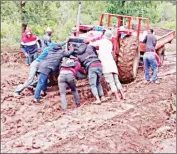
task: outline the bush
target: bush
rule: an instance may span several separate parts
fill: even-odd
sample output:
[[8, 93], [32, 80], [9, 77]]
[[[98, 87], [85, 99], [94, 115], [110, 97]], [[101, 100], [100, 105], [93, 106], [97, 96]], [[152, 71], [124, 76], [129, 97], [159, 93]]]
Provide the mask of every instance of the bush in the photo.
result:
[[20, 22], [16, 22], [16, 26], [13, 25], [15, 24], [4, 22], [2, 22], [1, 25], [2, 26], [1, 29], [1, 38], [2, 46], [19, 46], [20, 44], [21, 39], [21, 35], [18, 34], [21, 34], [21, 24]]
[[167, 23], [162, 27], [166, 28], [176, 30], [176, 21], [172, 21]]

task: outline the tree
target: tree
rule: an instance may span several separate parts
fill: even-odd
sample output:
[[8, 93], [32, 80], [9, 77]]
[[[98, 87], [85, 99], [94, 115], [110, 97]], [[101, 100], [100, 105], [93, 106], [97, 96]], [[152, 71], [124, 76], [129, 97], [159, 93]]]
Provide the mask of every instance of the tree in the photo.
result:
[[157, 11], [157, 7], [160, 3], [161, 2], [149, 1], [127, 1], [123, 0], [115, 1], [111, 0], [113, 1], [108, 1], [108, 6], [107, 11], [110, 13], [118, 14], [123, 15], [137, 16], [141, 17], [145, 17], [150, 18], [150, 20], [154, 23], [160, 20], [159, 15], [159, 13]]
[[26, 1], [20, 1], [21, 15], [22, 29], [22, 33], [26, 30], [27, 24], [27, 20], [25, 8]]

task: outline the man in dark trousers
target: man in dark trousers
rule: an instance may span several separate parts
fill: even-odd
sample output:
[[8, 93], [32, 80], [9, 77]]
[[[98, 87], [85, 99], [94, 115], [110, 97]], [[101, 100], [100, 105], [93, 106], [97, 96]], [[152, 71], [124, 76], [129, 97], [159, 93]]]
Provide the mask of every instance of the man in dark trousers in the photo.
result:
[[80, 105], [79, 95], [78, 92], [76, 88], [76, 84], [75, 80], [79, 78], [79, 73], [83, 74], [84, 77], [84, 74], [86, 79], [87, 75], [86, 77], [86, 71], [82, 68], [80, 63], [77, 57], [72, 55], [69, 58], [65, 57], [63, 58], [60, 71], [60, 75], [58, 77], [58, 83], [61, 99], [62, 108], [64, 112], [66, 111], [67, 107], [66, 94], [66, 90], [67, 86], [69, 86], [74, 96], [75, 104], [78, 108]]
[[59, 44], [58, 44], [53, 48], [52, 48], [50, 52], [49, 52], [47, 56], [39, 65], [38, 72], [40, 73], [39, 76], [37, 86], [35, 90], [34, 99], [33, 103], [39, 103], [40, 95], [41, 91], [44, 91], [44, 93], [47, 89], [47, 80], [49, 75], [53, 72], [57, 71], [61, 62], [62, 58], [66, 56], [66, 57], [71, 55], [74, 52], [72, 51], [65, 52], [65, 50], [63, 50], [61, 45]]
[[[155, 47], [157, 42], [157, 40], [153, 33], [154, 33], [153, 29], [150, 29], [148, 32], [148, 34], [143, 41], [146, 45], [146, 52], [144, 53], [143, 60], [144, 64], [145, 78], [147, 82], [153, 81], [151, 82], [153, 83], [160, 83], [157, 80], [158, 67], [160, 62], [160, 60], [158, 56], [155, 51]], [[153, 73], [152, 78], [150, 78], [149, 67], [152, 69]]]
[[[102, 66], [100, 61], [96, 52], [96, 48], [90, 45], [87, 45], [88, 42], [85, 39], [84, 43], [78, 44], [76, 48], [75, 49], [76, 54], [77, 52], [77, 57], [81, 63], [82, 65], [88, 73], [89, 82], [91, 89], [92, 93], [96, 99], [95, 104], [101, 104], [101, 101], [106, 101], [105, 100], [105, 99], [102, 86], [101, 83], [102, 70]], [[100, 99], [101, 96], [101, 100]]]

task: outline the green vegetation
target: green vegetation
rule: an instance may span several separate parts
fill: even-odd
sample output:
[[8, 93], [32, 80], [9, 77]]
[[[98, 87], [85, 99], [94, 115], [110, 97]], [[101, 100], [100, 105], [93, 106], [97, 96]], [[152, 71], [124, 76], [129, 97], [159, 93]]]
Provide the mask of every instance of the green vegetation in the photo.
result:
[[[82, 1], [81, 20], [81, 24], [89, 24], [98, 25], [99, 21], [99, 17], [101, 13], [106, 12], [136, 16], [148, 17], [150, 19], [151, 25], [172, 29], [176, 29], [176, 5], [174, 2], [152, 1], [129, 1], [121, 0], [117, 1], [114, 0], [110, 1]], [[76, 23], [78, 7], [78, 1], [27, 1], [24, 9], [26, 13], [23, 16], [23, 23], [27, 23], [29, 28], [33, 29], [33, 33], [41, 37], [43, 36], [47, 27], [51, 27], [54, 31], [53, 36], [53, 40], [57, 41], [62, 41], [66, 39], [70, 32], [72, 27], [74, 27]], [[20, 42], [21, 34], [21, 23], [22, 25], [21, 16], [21, 12], [20, 1], [1, 1], [1, 39], [2, 45], [9, 46], [15, 45], [19, 46]]]

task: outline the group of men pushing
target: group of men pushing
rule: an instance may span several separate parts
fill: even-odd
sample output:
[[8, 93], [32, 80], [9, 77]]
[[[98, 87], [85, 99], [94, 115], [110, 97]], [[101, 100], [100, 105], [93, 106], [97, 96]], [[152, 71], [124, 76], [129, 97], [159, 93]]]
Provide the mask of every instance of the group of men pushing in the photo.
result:
[[[94, 42], [89, 42], [84, 39], [84, 43], [79, 44], [75, 46], [71, 45], [70, 44], [69, 49], [63, 49], [62, 46], [66, 45], [67, 41], [60, 43], [55, 43], [51, 41], [50, 37], [43, 37], [43, 40], [38, 44], [40, 44], [42, 48], [42, 52], [37, 58], [36, 56], [39, 50], [34, 51], [37, 47], [37, 41], [39, 42], [38, 38], [32, 34], [31, 30], [27, 29], [22, 36], [22, 42], [21, 44], [24, 52], [31, 61], [29, 75], [27, 81], [23, 84], [19, 85], [15, 90], [15, 95], [19, 96], [22, 91], [29, 86], [33, 85], [36, 74], [38, 72], [38, 81], [35, 90], [33, 103], [40, 103], [40, 97], [44, 96], [46, 95], [48, 78], [53, 72], [59, 72], [58, 80], [58, 84], [60, 93], [62, 108], [64, 111], [67, 109], [66, 92], [66, 88], [69, 86], [74, 96], [75, 103], [77, 107], [80, 106], [80, 101], [77, 89], [75, 80], [87, 78], [88, 77], [92, 93], [96, 100], [94, 103], [99, 104], [106, 99], [104, 95], [103, 90], [100, 80], [103, 74], [106, 81], [109, 85], [113, 93], [115, 93], [116, 99], [118, 102], [120, 98], [124, 100], [124, 96], [121, 84], [118, 77], [118, 72], [116, 64], [113, 58], [112, 51], [112, 42], [109, 40], [112, 36], [111, 31], [107, 30], [101, 40]], [[95, 46], [99, 46], [99, 50], [97, 51]], [[45, 47], [43, 46], [45, 43]]]
[[[101, 104], [101, 102], [106, 100], [100, 80], [103, 75], [110, 88], [112, 93], [114, 93], [117, 101], [121, 99], [125, 99], [121, 84], [118, 77], [118, 69], [112, 54], [112, 50], [113, 46], [111, 40], [112, 34], [110, 30], [106, 30], [103, 36], [100, 40], [93, 42], [86, 40], [79, 44], [75, 46], [71, 45], [67, 48], [63, 49], [62, 46], [64, 46], [68, 43], [67, 41], [59, 43], [52, 42], [50, 37], [52, 32], [49, 27], [47, 30], [47, 35], [45, 35], [41, 41], [35, 36], [33, 35], [31, 30], [27, 29], [23, 34], [21, 44], [23, 51], [27, 58], [27, 64], [30, 64], [30, 68], [29, 75], [27, 81], [23, 84], [19, 85], [15, 90], [15, 95], [19, 96], [22, 91], [26, 88], [33, 85], [36, 74], [38, 73], [38, 80], [34, 95], [34, 99], [33, 101], [35, 104], [40, 103], [40, 97], [46, 96], [48, 77], [54, 72], [59, 72], [58, 81], [58, 85], [60, 93], [62, 109], [65, 111], [67, 109], [66, 92], [67, 87], [71, 87], [70, 88], [73, 94], [76, 106], [79, 107], [81, 103], [79, 97], [76, 85], [76, 80], [83, 79], [88, 77], [92, 93], [95, 98], [95, 104]], [[150, 30], [148, 35], [144, 38], [144, 43], [146, 43], [147, 53], [145, 53], [143, 60], [144, 60], [145, 70], [145, 77], [148, 82], [150, 81], [149, 68], [150, 66], [154, 72], [152, 79], [153, 83], [157, 82], [158, 63], [154, 50], [155, 52], [156, 39], [153, 34], [153, 30]], [[38, 50], [37, 41], [42, 49], [42, 53], [38, 56]], [[96, 50], [96, 46], [99, 46], [99, 50]]]

